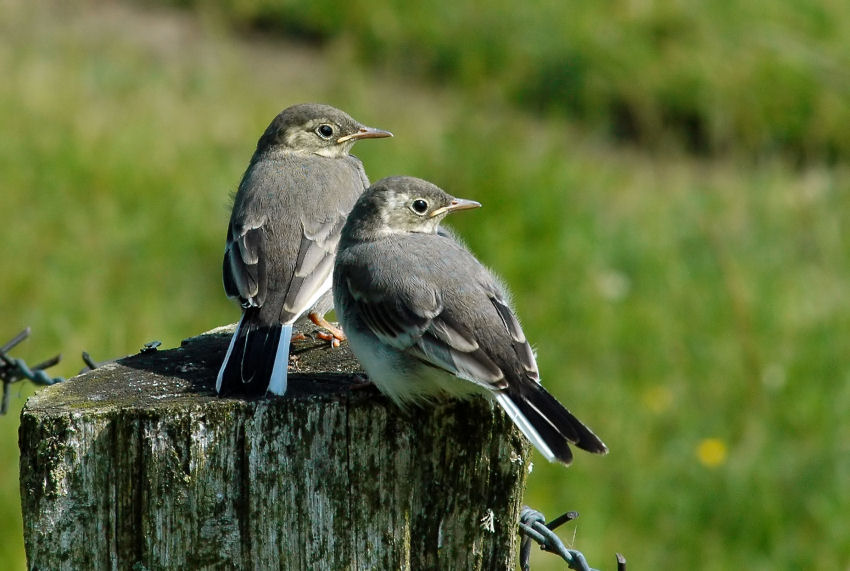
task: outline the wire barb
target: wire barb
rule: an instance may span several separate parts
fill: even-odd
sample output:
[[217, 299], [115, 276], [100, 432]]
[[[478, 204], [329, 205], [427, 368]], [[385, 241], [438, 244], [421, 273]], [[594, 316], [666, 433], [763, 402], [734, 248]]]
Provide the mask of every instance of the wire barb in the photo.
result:
[[56, 365], [61, 360], [61, 355], [57, 355], [40, 363], [34, 367], [30, 368], [23, 359], [14, 358], [8, 355], [13, 348], [29, 337], [31, 330], [28, 326], [0, 348], [0, 380], [3, 384], [2, 402], [0, 400], [0, 415], [5, 415], [8, 409], [10, 385], [25, 379], [43, 386], [49, 386], [65, 380], [61, 377], [50, 377], [43, 370]]
[[96, 369], [99, 366], [97, 362], [95, 362], [89, 353], [83, 350], [82, 355], [82, 359], [86, 366], [86, 368], [81, 369], [81, 373], [87, 371]]
[[626, 571], [626, 560], [625, 558], [622, 554], [618, 553], [616, 555], [617, 563], [617, 567], [618, 571]]
[[162, 345], [162, 342], [158, 340], [154, 340], [146, 343], [144, 345], [140, 350], [140, 354], [146, 354], [156, 352], [158, 348]]
[[[519, 532], [523, 537], [520, 552], [520, 566], [523, 571], [530, 571], [530, 557], [532, 540], [538, 543], [542, 550], [557, 554], [566, 562], [569, 568], [578, 571], [598, 571], [589, 566], [583, 554], [576, 550], [567, 548], [554, 531], [558, 527], [567, 522], [576, 519], [579, 514], [573, 511], [566, 513], [547, 524], [543, 514], [525, 505], [520, 513]], [[625, 571], [625, 558], [617, 553], [618, 571]]]

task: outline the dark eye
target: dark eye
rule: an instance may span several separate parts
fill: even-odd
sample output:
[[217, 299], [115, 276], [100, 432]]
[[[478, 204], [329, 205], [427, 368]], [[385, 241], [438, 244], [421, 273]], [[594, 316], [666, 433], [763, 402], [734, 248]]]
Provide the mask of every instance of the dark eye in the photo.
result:
[[332, 136], [334, 131], [332, 126], [327, 124], [321, 124], [315, 131], [323, 138], [328, 139]]
[[428, 209], [428, 202], [425, 200], [420, 198], [415, 200], [411, 203], [411, 207], [414, 212], [421, 215], [425, 213]]

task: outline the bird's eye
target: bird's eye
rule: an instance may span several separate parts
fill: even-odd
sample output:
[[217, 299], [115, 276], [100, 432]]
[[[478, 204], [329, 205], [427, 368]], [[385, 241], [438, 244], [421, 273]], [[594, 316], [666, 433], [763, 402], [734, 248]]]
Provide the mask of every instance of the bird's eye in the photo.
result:
[[411, 209], [416, 213], [420, 215], [425, 214], [428, 209], [428, 202], [425, 200], [420, 198], [415, 200], [411, 204]]
[[316, 130], [317, 134], [321, 137], [325, 139], [329, 139], [332, 137], [334, 130], [332, 126], [327, 124], [321, 124]]

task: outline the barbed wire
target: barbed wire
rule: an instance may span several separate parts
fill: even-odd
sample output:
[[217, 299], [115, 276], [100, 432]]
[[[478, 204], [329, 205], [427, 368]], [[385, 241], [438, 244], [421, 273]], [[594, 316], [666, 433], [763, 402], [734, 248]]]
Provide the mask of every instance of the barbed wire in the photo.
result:
[[[538, 543], [542, 550], [550, 552], [560, 556], [567, 564], [569, 568], [578, 571], [598, 571], [589, 566], [583, 554], [579, 550], [568, 549], [554, 531], [558, 527], [567, 522], [577, 518], [579, 514], [573, 511], [566, 513], [547, 524], [545, 517], [542, 513], [524, 505], [520, 513], [519, 532], [523, 537], [521, 542], [520, 557], [520, 566], [523, 571], [529, 571], [532, 540]], [[618, 571], [626, 571], [626, 560], [620, 553], [616, 554]]]
[[[8, 410], [10, 391], [10, 385], [19, 381], [28, 380], [40, 386], [47, 386], [65, 381], [64, 377], [50, 377], [44, 370], [55, 365], [61, 361], [61, 354], [31, 367], [22, 359], [11, 357], [8, 353], [15, 347], [28, 338], [32, 330], [28, 326], [0, 348], [0, 381], [3, 385], [2, 396], [0, 403], [0, 415], [4, 415]], [[85, 366], [79, 373], [93, 370], [116, 359], [100, 362], [96, 362], [85, 350], [81, 355]], [[144, 353], [156, 352], [161, 343], [157, 340], [146, 343], [139, 352]]]
[[51, 377], [44, 372], [44, 370], [57, 364], [61, 359], [61, 355], [57, 355], [30, 368], [23, 359], [14, 358], [8, 355], [13, 348], [29, 337], [31, 330], [28, 326], [0, 348], [0, 380], [3, 384], [2, 400], [0, 404], [0, 415], [7, 414], [11, 384], [24, 380], [28, 380], [42, 386], [49, 386], [65, 380], [61, 377]]

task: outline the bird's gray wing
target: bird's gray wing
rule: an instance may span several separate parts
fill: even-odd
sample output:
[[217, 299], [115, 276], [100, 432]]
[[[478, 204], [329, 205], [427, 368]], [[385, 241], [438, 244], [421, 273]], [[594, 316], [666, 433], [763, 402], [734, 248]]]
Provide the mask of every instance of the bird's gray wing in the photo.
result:
[[285, 322], [295, 318], [307, 310], [330, 288], [334, 257], [341, 229], [345, 221], [345, 212], [332, 212], [321, 218], [314, 213], [304, 212], [301, 216], [301, 226], [300, 243], [294, 269], [285, 298], [281, 314], [281, 321]]
[[[283, 323], [291, 321], [309, 308], [329, 288], [335, 250], [339, 239], [339, 234], [345, 219], [342, 213], [320, 219], [302, 213], [300, 221], [299, 243], [292, 275], [287, 287], [279, 319]], [[267, 264], [266, 223], [265, 217], [245, 219], [230, 225], [225, 251], [223, 271], [225, 290], [228, 296], [239, 298], [243, 306], [262, 307], [267, 293], [266, 268]]]
[[495, 283], [490, 282], [483, 285], [489, 300], [495, 309], [502, 325], [510, 338], [510, 346], [515, 356], [515, 360], [509, 358], [519, 369], [518, 373], [520, 377], [528, 378], [540, 385], [539, 372], [533, 350], [525, 335], [517, 318], [510, 306], [502, 287]]
[[294, 319], [312, 307], [331, 287], [334, 260], [342, 228], [351, 209], [368, 184], [361, 162], [356, 157], [350, 156], [340, 160], [332, 160], [317, 158], [310, 158], [314, 188], [300, 204], [301, 243], [298, 248], [294, 269], [283, 304], [281, 322]]
[[238, 298], [243, 306], [263, 306], [266, 290], [266, 282], [265, 261], [260, 254], [266, 221], [265, 216], [253, 216], [237, 222], [232, 221], [229, 226], [223, 263], [223, 275], [225, 291], [229, 297]]
[[479, 344], [473, 329], [459, 320], [447, 308], [439, 291], [424, 280], [409, 276], [397, 280], [402, 283], [401, 287], [384, 287], [372, 280], [364, 281], [358, 280], [355, 272], [346, 279], [346, 284], [363, 322], [373, 334], [383, 342], [412, 356], [429, 365], [439, 368], [492, 390], [506, 388], [505, 373]]

